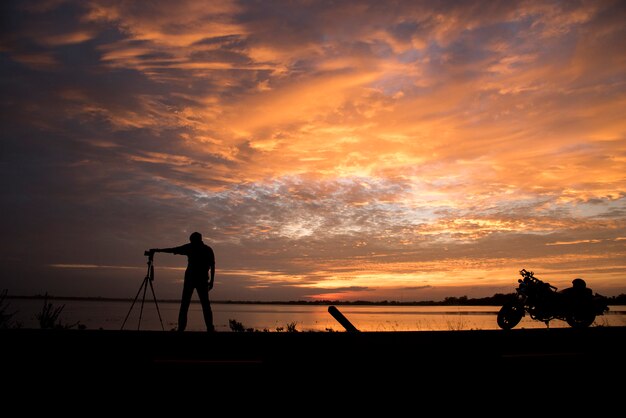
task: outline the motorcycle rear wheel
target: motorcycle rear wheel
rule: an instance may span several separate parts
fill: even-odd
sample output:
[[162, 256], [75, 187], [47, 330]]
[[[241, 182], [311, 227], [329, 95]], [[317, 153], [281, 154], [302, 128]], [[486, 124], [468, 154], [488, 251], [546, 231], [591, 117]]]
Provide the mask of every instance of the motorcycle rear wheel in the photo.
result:
[[567, 316], [566, 321], [572, 328], [586, 328], [592, 325], [595, 320], [596, 315], [592, 313], [573, 313]]
[[524, 308], [518, 304], [512, 303], [508, 303], [503, 305], [497, 315], [497, 323], [500, 328], [506, 330], [511, 329], [517, 325], [521, 320], [524, 315]]

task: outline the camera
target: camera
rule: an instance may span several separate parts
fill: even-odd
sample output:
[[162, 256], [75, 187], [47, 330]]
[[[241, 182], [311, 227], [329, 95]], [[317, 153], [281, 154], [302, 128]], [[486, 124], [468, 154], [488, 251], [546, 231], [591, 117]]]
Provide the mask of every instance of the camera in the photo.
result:
[[150, 250], [146, 250], [144, 253], [144, 256], [147, 256], [152, 257], [154, 254], [154, 252]]

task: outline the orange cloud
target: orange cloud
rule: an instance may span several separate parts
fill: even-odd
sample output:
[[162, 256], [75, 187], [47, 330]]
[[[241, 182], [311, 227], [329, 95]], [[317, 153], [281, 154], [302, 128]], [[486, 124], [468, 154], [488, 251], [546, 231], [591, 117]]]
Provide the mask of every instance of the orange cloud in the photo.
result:
[[[341, 2], [330, 7], [322, 2], [165, 2], [87, 1], [82, 4], [48, 1], [12, 6], [13, 24], [1, 41], [8, 90], [1, 103], [7, 120], [7, 155], [11, 155], [4, 178], [21, 183], [6, 189], [24, 191], [28, 196], [6, 198], [25, 205], [12, 211], [7, 228], [35, 229], [31, 203], [50, 205], [49, 236], [61, 236], [55, 228], [79, 228], [96, 223], [109, 249], [124, 244], [136, 251], [138, 235], [175, 240], [198, 226], [214, 232], [214, 242], [226, 248], [224, 273], [250, 295], [278, 287], [288, 295], [390, 297], [402, 288], [415, 298], [455, 288], [473, 292], [509, 289], [519, 268], [541, 269], [560, 284], [570, 279], [558, 275], [582, 270], [611, 291], [623, 290], [626, 183], [624, 9], [620, 1], [573, 4], [566, 2], [396, 2], [392, 7], [380, 2]], [[46, 263], [101, 266], [83, 254], [75, 263]], [[58, 250], [54, 256], [71, 261], [73, 252]], [[50, 237], [47, 248], [65, 248]]]

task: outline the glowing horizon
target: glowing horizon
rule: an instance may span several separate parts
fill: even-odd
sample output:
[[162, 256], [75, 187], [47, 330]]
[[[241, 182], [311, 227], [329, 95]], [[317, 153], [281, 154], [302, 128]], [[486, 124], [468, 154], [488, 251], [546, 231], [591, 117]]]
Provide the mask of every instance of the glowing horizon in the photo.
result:
[[[192, 231], [201, 231], [216, 253], [218, 270], [213, 299], [261, 300], [308, 299], [424, 300], [455, 296], [477, 297], [512, 291], [522, 267], [562, 288], [574, 278], [583, 276], [593, 290], [610, 296], [626, 292], [626, 66], [624, 2], [608, 1], [577, 4], [559, 1], [489, 2], [396, 2], [392, 7], [379, 2], [302, 2], [192, 1], [140, 3], [120, 1], [5, 1], [2, 7], [11, 24], [2, 29], [2, 126], [3, 230], [2, 287], [14, 293], [64, 293], [120, 296], [133, 291], [145, 248], [183, 244]], [[183, 259], [163, 255], [163, 297], [177, 296]]]

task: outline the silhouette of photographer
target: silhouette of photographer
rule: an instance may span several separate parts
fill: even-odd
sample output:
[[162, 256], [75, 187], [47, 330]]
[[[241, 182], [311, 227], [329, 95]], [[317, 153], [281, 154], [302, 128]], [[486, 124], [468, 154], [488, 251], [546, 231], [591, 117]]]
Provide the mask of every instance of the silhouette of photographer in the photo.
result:
[[189, 243], [174, 248], [150, 249], [150, 253], [154, 253], [159, 252], [180, 255], [186, 255], [188, 259], [188, 264], [185, 273], [178, 322], [178, 331], [181, 332], [185, 330], [187, 323], [187, 315], [194, 289], [196, 290], [202, 307], [205, 324], [208, 332], [214, 332], [213, 317], [209, 297], [209, 291], [213, 288], [215, 273], [215, 256], [212, 248], [204, 243], [202, 239], [202, 235], [198, 232], [193, 232], [189, 238]]

